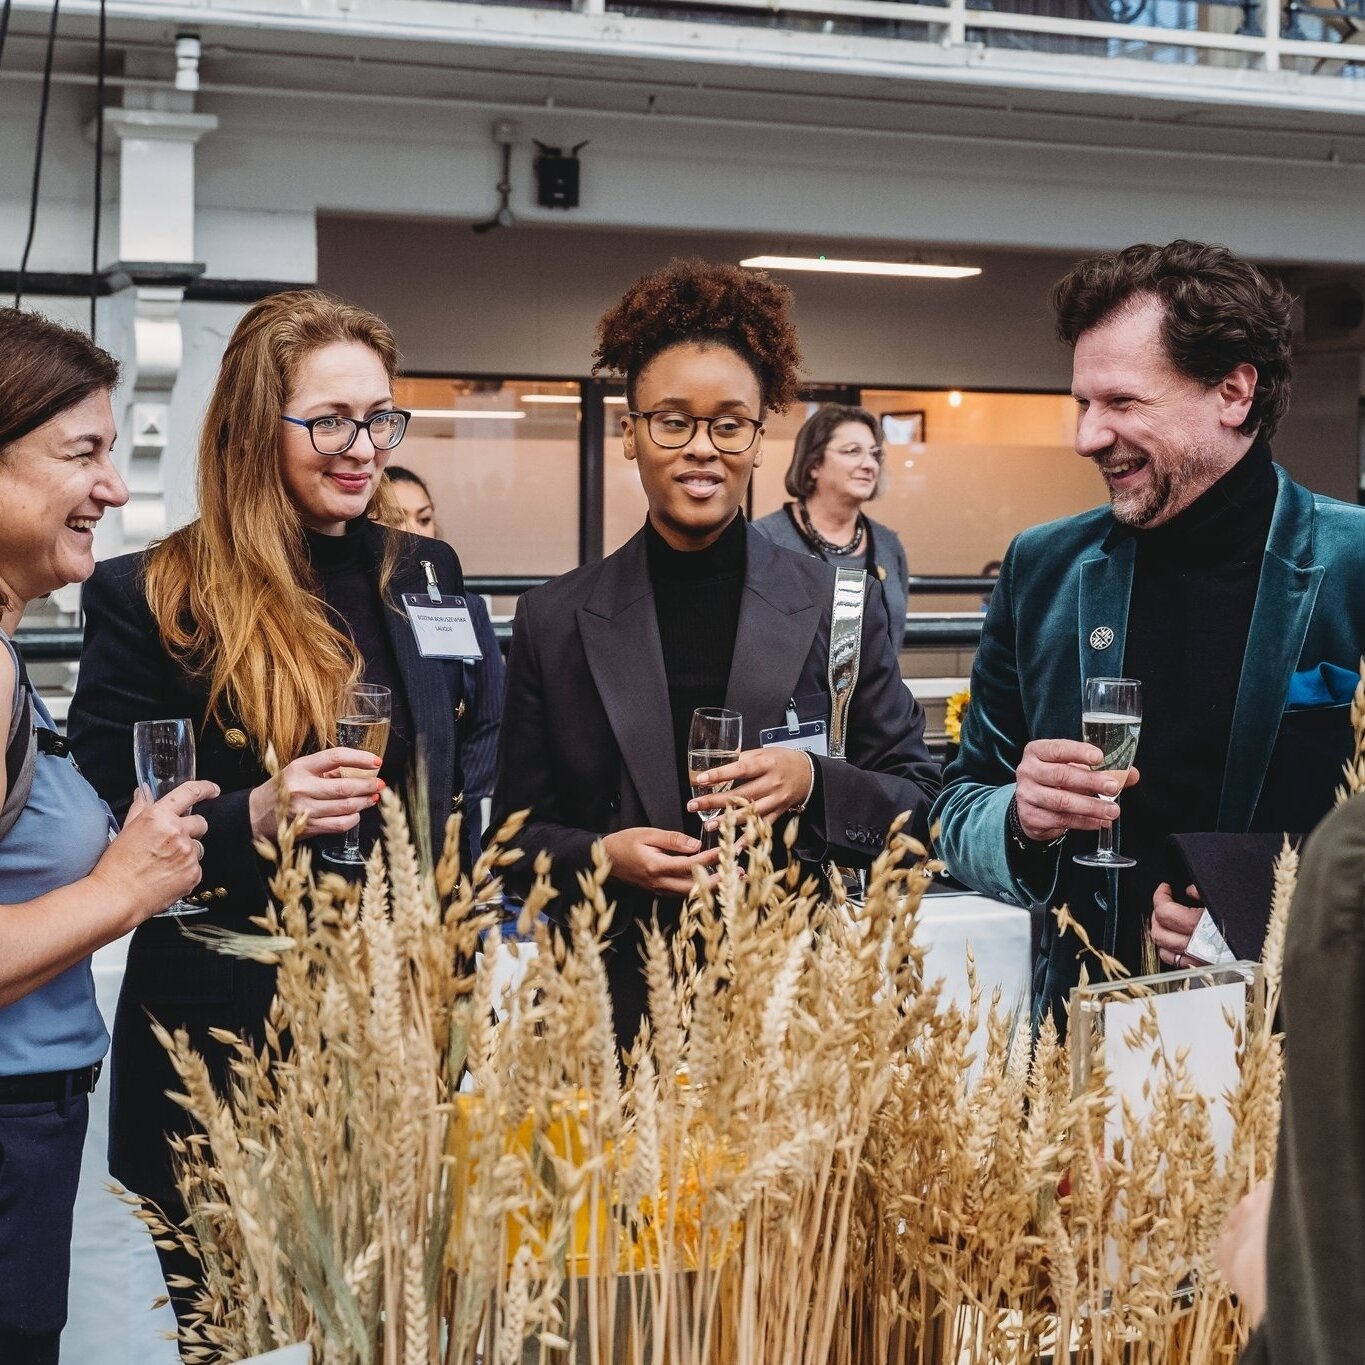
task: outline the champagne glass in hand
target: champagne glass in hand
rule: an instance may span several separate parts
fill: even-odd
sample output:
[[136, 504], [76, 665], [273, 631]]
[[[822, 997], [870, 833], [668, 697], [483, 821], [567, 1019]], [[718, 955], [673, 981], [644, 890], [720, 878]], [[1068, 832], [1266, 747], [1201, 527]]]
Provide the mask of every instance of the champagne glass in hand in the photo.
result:
[[[184, 783], [195, 779], [196, 755], [193, 727], [190, 719], [171, 719], [135, 722], [133, 740], [135, 771], [138, 784], [149, 801], [156, 802]], [[204, 913], [208, 907], [178, 900], [156, 916], [178, 917]]]
[[[733, 786], [731, 781], [699, 786], [698, 777], [702, 774], [737, 761], [742, 747], [742, 714], [721, 708], [698, 708], [693, 712], [688, 743], [689, 781], [694, 798], [721, 793]], [[711, 822], [718, 819], [718, 812], [702, 811], [702, 848], [714, 847], [716, 826]]]
[[[1115, 773], [1118, 783], [1115, 795], [1100, 798], [1117, 802], [1135, 758], [1141, 725], [1142, 707], [1140, 681], [1120, 678], [1090, 678], [1086, 680], [1082, 721], [1083, 741], [1100, 749], [1103, 757], [1093, 770]], [[1113, 821], [1099, 830], [1097, 849], [1093, 854], [1074, 855], [1075, 863], [1102, 868], [1123, 868], [1135, 866], [1135, 859], [1118, 854], [1115, 845], [1115, 828]]]
[[[342, 712], [338, 722], [337, 743], [339, 747], [365, 751], [382, 758], [388, 741], [391, 716], [391, 694], [388, 688], [379, 685], [359, 683], [349, 686], [343, 699]], [[359, 819], [356, 825], [346, 832], [339, 848], [323, 852], [327, 862], [344, 865], [364, 865], [365, 859], [359, 848]], [[347, 778], [373, 777], [374, 769], [344, 768], [339, 770]]]

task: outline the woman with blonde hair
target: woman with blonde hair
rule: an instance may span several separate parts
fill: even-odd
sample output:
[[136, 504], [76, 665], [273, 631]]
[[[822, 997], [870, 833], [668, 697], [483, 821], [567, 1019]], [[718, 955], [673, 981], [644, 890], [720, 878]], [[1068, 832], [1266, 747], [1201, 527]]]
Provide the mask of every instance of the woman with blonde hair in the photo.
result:
[[[378, 834], [376, 805], [384, 785], [426, 793], [413, 830], [439, 849], [448, 815], [461, 803], [462, 663], [419, 644], [411, 604], [462, 592], [461, 565], [450, 546], [381, 526], [383, 465], [404, 434], [408, 414], [394, 406], [392, 388], [398, 357], [391, 331], [376, 315], [318, 292], [295, 291], [269, 297], [245, 313], [228, 344], [202, 428], [198, 470], [199, 517], [147, 551], [101, 563], [85, 589], [86, 643], [69, 723], [71, 744], [92, 784], [117, 811], [126, 808], [135, 790], [132, 731], [138, 720], [189, 716], [196, 740], [199, 775], [217, 781], [223, 794], [199, 807], [206, 821], [202, 880], [192, 897], [206, 923], [245, 932], [266, 906], [268, 869], [252, 845], [275, 837], [283, 805], [325, 857], [343, 833], [358, 825], [364, 851]], [[147, 1020], [186, 1030], [221, 1082], [231, 1056], [213, 1034], [223, 1029], [258, 1040], [273, 994], [274, 968], [220, 955], [184, 936], [173, 918], [144, 923], [131, 942], [113, 1036], [110, 1169], [127, 1187], [157, 1202], [174, 1220], [185, 1217], [173, 1181], [169, 1136], [189, 1132], [188, 1119], [164, 1094], [176, 1080]], [[382, 758], [336, 744], [347, 689], [359, 682], [391, 693], [391, 728]], [[163, 1271], [197, 1279], [197, 1265], [184, 1253], [162, 1251]], [[190, 1307], [185, 1290], [172, 1295], [181, 1318]]]

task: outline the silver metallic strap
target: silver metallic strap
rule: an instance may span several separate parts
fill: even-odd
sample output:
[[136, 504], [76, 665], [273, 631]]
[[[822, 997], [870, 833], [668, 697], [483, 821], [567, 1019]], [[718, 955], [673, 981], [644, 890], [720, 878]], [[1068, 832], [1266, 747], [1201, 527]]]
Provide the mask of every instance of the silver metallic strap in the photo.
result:
[[831, 622], [828, 673], [831, 713], [829, 757], [845, 758], [848, 708], [858, 680], [866, 575], [862, 570], [839, 568], [836, 573]]

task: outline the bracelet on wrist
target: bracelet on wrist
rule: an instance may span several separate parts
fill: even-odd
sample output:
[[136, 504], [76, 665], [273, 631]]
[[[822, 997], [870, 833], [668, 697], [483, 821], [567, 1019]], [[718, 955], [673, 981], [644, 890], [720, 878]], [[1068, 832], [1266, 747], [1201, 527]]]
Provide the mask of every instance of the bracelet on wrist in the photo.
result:
[[808, 762], [810, 769], [810, 780], [806, 795], [799, 804], [789, 807], [789, 812], [798, 814], [805, 811], [814, 793], [816, 777], [816, 771], [813, 757], [809, 751], [802, 750]]

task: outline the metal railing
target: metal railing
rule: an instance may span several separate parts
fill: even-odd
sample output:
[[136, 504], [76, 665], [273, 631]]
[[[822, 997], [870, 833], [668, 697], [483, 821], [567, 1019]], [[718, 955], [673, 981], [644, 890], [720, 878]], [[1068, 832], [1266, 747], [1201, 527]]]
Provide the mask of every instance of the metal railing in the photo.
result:
[[1365, 0], [1342, 0], [1338, 3], [1304, 3], [1300, 0], [642, 0], [576, 0], [572, 7], [580, 13], [709, 20], [723, 24], [802, 29], [818, 26], [823, 31], [929, 42], [946, 49], [1001, 46], [1027, 50], [1079, 53], [1101, 57], [1154, 58], [1169, 63], [1228, 65], [1229, 54], [1239, 59], [1232, 64], [1273, 73], [1287, 67], [1315, 73], [1323, 63], [1365, 63], [1365, 46], [1354, 52], [1348, 45], [1365, 30]]
[[[974, 649], [979, 641], [982, 619], [979, 613], [917, 613], [907, 618], [903, 648], [910, 650]], [[14, 639], [28, 664], [68, 663], [79, 661], [82, 645], [82, 630], [71, 627], [20, 628]], [[968, 576], [915, 576], [909, 577], [910, 596], [968, 594], [988, 597], [996, 581], [991, 578]], [[490, 596], [517, 596], [548, 581], [545, 577], [511, 576], [469, 576], [465, 587], [476, 594]], [[504, 654], [510, 643], [512, 630], [511, 621], [494, 622], [494, 630]]]

